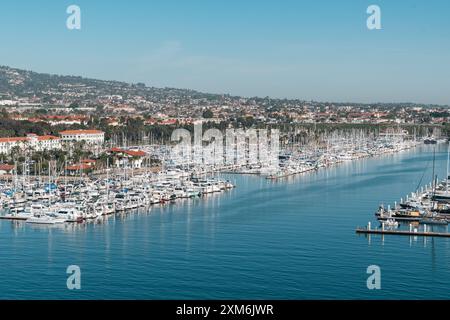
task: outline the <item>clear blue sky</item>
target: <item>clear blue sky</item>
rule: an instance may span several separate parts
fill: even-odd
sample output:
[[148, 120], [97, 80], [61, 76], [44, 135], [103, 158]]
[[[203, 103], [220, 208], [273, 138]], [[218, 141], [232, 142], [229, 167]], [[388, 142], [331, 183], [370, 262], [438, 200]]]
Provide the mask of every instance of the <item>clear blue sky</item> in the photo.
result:
[[[308, 99], [324, 101], [346, 101], [365, 102], [388, 101], [450, 104], [450, 1], [426, 0], [391, 1], [335, 0], [283, 1], [265, 0], [161, 0], [157, 1], [43, 0], [36, 1], [2, 0], [0, 7], [0, 64], [42, 72], [79, 75], [96, 78], [137, 82], [144, 82], [148, 85], [190, 88], [208, 92]], [[80, 5], [82, 15], [82, 28], [79, 32], [66, 29], [66, 7], [72, 4]], [[382, 30], [369, 31], [366, 27], [366, 8], [372, 4], [380, 5], [382, 12]]]

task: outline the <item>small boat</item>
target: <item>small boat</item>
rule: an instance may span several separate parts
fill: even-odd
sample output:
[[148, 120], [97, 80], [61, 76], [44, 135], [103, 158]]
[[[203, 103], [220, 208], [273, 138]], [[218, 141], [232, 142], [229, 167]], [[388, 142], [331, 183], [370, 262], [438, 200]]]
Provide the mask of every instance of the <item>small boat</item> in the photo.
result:
[[63, 208], [59, 210], [53, 215], [53, 217], [62, 219], [66, 222], [82, 222], [83, 220], [82, 213], [77, 210], [76, 208]]
[[439, 218], [436, 217], [432, 218], [426, 218], [422, 219], [419, 223], [421, 224], [434, 225], [448, 225], [448, 220], [444, 218]]
[[386, 220], [383, 223], [385, 227], [390, 228], [398, 228], [399, 224], [396, 220], [391, 218]]
[[13, 220], [26, 220], [34, 216], [29, 212], [22, 211], [24, 212], [13, 212], [5, 214], [0, 216], [0, 219]]
[[424, 144], [437, 144], [437, 140], [431, 137], [432, 138], [428, 138], [424, 139]]
[[375, 214], [376, 218], [381, 221], [386, 221], [390, 219], [394, 219], [397, 221], [419, 221], [423, 219], [424, 213], [418, 210], [404, 209], [399, 209], [393, 210], [389, 208], [387, 210], [382, 206], [380, 206], [378, 210]]
[[26, 220], [26, 223], [37, 224], [42, 224], [51, 225], [63, 223], [65, 222], [65, 219], [63, 218], [58, 218], [52, 217], [45, 215], [38, 214]]
[[231, 189], [235, 187], [228, 179], [225, 183], [225, 188], [227, 189]]

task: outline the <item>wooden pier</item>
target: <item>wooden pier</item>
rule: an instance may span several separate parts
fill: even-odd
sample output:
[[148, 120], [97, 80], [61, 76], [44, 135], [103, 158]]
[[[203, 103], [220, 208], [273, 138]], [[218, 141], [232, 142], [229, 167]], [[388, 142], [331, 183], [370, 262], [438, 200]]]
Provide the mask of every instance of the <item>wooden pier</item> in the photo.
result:
[[450, 233], [434, 232], [425, 231], [421, 231], [395, 230], [368, 229], [366, 228], [357, 228], [356, 231], [357, 234], [369, 234], [390, 235], [415, 236], [430, 237], [443, 237], [450, 238]]

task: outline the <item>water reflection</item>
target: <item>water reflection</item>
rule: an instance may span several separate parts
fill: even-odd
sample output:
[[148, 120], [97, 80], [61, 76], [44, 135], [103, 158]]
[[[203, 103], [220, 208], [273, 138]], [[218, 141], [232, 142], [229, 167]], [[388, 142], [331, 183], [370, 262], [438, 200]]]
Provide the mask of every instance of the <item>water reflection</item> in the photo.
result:
[[[450, 285], [450, 241], [443, 239], [409, 237], [368, 235], [366, 239], [355, 236], [354, 227], [374, 219], [374, 212], [380, 202], [393, 203], [415, 188], [422, 172], [415, 169], [424, 167], [429, 155], [405, 152], [399, 155], [364, 160], [296, 176], [274, 182], [254, 176], [226, 176], [237, 184], [236, 189], [191, 200], [183, 200], [126, 213], [108, 216], [80, 224], [69, 224], [49, 226], [35, 226], [21, 222], [0, 221], [0, 298], [73, 298], [65, 289], [65, 268], [71, 264], [80, 265], [84, 274], [83, 290], [77, 294], [77, 298], [90, 299], [152, 299], [213, 298], [307, 299], [336, 298], [347, 299], [386, 298], [447, 298]], [[365, 284], [367, 265], [376, 264], [383, 268], [383, 289], [376, 293], [368, 291]], [[445, 172], [445, 157], [439, 160], [437, 172]], [[41, 278], [42, 282], [32, 280]]]

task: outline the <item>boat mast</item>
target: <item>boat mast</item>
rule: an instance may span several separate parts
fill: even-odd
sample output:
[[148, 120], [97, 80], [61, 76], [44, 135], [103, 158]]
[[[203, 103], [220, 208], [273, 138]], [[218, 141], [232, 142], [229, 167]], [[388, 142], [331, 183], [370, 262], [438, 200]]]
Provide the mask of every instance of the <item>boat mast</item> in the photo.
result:
[[109, 200], [109, 157], [107, 157], [106, 174], [107, 182], [106, 180], [107, 196], [107, 203]]
[[432, 193], [433, 195], [432, 200], [435, 196], [436, 187], [435, 178], [435, 159], [436, 147], [434, 147], [433, 152], [433, 160], [432, 177]]
[[450, 144], [449, 142], [448, 147], [447, 161], [446, 180], [446, 195], [448, 195], [448, 187], [449, 171], [450, 155]]

